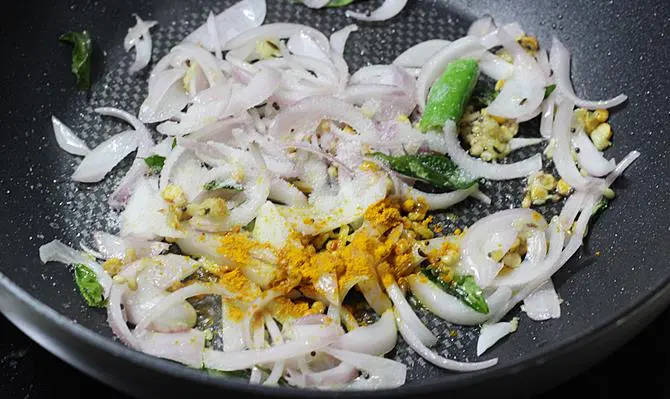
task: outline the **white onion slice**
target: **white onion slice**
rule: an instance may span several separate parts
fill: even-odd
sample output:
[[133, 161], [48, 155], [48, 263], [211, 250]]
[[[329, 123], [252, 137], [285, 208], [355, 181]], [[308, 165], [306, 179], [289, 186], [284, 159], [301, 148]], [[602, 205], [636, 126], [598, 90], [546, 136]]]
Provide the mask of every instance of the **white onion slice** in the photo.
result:
[[431, 210], [439, 210], [446, 209], [463, 201], [470, 197], [475, 197], [481, 200], [485, 203], [490, 203], [490, 198], [484, 195], [483, 198], [477, 194], [483, 194], [479, 191], [478, 184], [475, 184], [467, 189], [457, 190], [451, 192], [438, 194], [434, 193], [427, 193], [411, 188], [405, 184], [402, 184], [401, 192], [403, 197], [417, 200], [421, 200], [425, 202]]
[[540, 154], [535, 155], [522, 161], [510, 164], [493, 164], [471, 157], [461, 146], [455, 124], [447, 122], [444, 127], [444, 135], [448, 155], [459, 167], [463, 171], [474, 177], [482, 177], [493, 180], [506, 180], [526, 177], [527, 176], [542, 169], [542, 158]]
[[178, 304], [191, 297], [201, 295], [219, 295], [228, 298], [236, 296], [218, 284], [194, 283], [171, 293], [154, 306], [139, 322], [136, 326], [135, 331], [140, 332], [147, 329], [153, 321]]
[[98, 281], [104, 289], [104, 296], [107, 297], [112, 284], [112, 280], [102, 267], [102, 266], [89, 257], [85, 256], [80, 252], [75, 250], [58, 240], [53, 240], [50, 243], [40, 246], [39, 251], [40, 260], [44, 263], [51, 262], [57, 262], [69, 265], [82, 264], [86, 266], [94, 272]]
[[578, 129], [576, 133], [572, 135], [572, 145], [575, 150], [577, 157], [577, 161], [581, 167], [585, 169], [590, 176], [602, 177], [612, 172], [616, 166], [616, 163], [614, 159], [606, 160], [603, 155], [595, 146], [582, 129]]
[[518, 326], [518, 319], [514, 319], [509, 322], [501, 322], [493, 324], [484, 324], [481, 328], [480, 335], [477, 344], [477, 356], [481, 356], [485, 351], [494, 345], [501, 339], [517, 330]]
[[467, 36], [454, 41], [449, 44], [439, 52], [432, 57], [423, 67], [417, 79], [417, 92], [416, 97], [420, 111], [424, 110], [429, 90], [432, 85], [443, 72], [447, 65], [453, 60], [466, 57], [480, 58], [485, 50], [476, 38]]
[[72, 176], [72, 180], [85, 183], [93, 183], [101, 181], [112, 169], [128, 155], [137, 149], [137, 134], [133, 131], [126, 131], [115, 135], [102, 143], [93, 150], [84, 158], [75, 171]]
[[347, 10], [345, 14], [347, 17], [363, 21], [373, 22], [374, 21], [384, 21], [393, 18], [401, 12], [407, 4], [409, 0], [385, 0], [381, 6], [368, 14], [359, 12], [355, 12]]
[[579, 190], [584, 190], [593, 184], [594, 179], [582, 176], [574, 161], [572, 154], [572, 149], [570, 125], [573, 115], [573, 103], [567, 100], [559, 104], [556, 113], [553, 129], [553, 133], [556, 145], [553, 155], [553, 160], [559, 175], [563, 179], [572, 187]]
[[102, 255], [101, 258], [108, 259], [112, 258], [123, 259], [128, 255], [128, 251], [133, 250], [138, 257], [152, 256], [151, 257], [159, 255], [169, 249], [170, 244], [156, 241], [150, 241], [137, 238], [128, 237], [124, 238], [100, 231], [95, 231], [93, 235], [94, 244], [98, 252]]
[[132, 126], [137, 135], [138, 147], [138, 152], [137, 156], [142, 158], [148, 156], [151, 148], [154, 147], [154, 143], [151, 134], [144, 124], [137, 118], [125, 111], [116, 108], [108, 107], [100, 107], [95, 109], [95, 112], [102, 115], [114, 117], [123, 120]]
[[[214, 18], [218, 37], [218, 41], [222, 46], [229, 41], [242, 33], [259, 26], [263, 23], [266, 15], [266, 0], [243, 0], [226, 9]], [[203, 46], [211, 51], [215, 50], [216, 45], [211, 35], [207, 23], [206, 23], [187, 36], [184, 41]]]
[[503, 308], [512, 295], [512, 290], [506, 287], [499, 288], [492, 294], [485, 299], [489, 308], [489, 313], [485, 314], [476, 311], [463, 303], [458, 299], [448, 294], [436, 285], [423, 276], [415, 275], [410, 275], [408, 280], [412, 293], [430, 312], [449, 322], [461, 325], [478, 325], [488, 320], [490, 316], [496, 313]]
[[393, 64], [403, 67], [422, 67], [437, 53], [442, 50], [451, 43], [449, 40], [434, 39], [422, 42], [415, 45], [406, 50], [393, 61]]
[[170, 152], [166, 158], [164, 162], [163, 168], [161, 170], [159, 182], [159, 191], [162, 192], [168, 186], [173, 168], [175, 167], [177, 163], [184, 154], [186, 150], [185, 148], [177, 144]]
[[329, 0], [302, 0], [302, 3], [306, 6], [310, 8], [319, 9], [324, 7], [331, 1]]
[[547, 83], [543, 72], [535, 59], [526, 53], [516, 41], [503, 30], [498, 30], [498, 36], [505, 47], [514, 56], [514, 72], [511, 78], [506, 80], [502, 89], [496, 98], [487, 108], [489, 114], [512, 119], [523, 120], [519, 117], [532, 116], [537, 111], [543, 101]]
[[558, 295], [550, 278], [538, 288], [525, 298], [521, 310], [525, 312], [531, 320], [541, 321], [560, 318], [561, 313], [560, 302]]
[[437, 338], [422, 322], [413, 310], [395, 281], [393, 283], [386, 286], [386, 290], [389, 297], [393, 303], [395, 310], [404, 323], [408, 325], [425, 346], [434, 346], [437, 342]]
[[199, 330], [191, 329], [190, 331], [178, 333], [161, 333], [151, 332], [145, 335], [140, 342], [140, 350], [145, 353], [161, 358], [172, 360], [191, 367], [198, 368], [202, 367], [203, 352], [205, 347], [205, 333]]
[[273, 178], [270, 187], [269, 198], [289, 206], [303, 206], [307, 205], [307, 197], [294, 185], [281, 178]]
[[479, 64], [481, 72], [492, 79], [497, 80], [506, 80], [513, 76], [515, 70], [514, 65], [489, 52], [484, 52]]
[[235, 115], [265, 102], [268, 98], [272, 96], [279, 87], [281, 79], [281, 74], [275, 70], [270, 68], [261, 68], [260, 72], [254, 76], [248, 84], [240, 90], [235, 90], [231, 95], [231, 99], [226, 110], [218, 118], [222, 118]]
[[556, 102], [556, 96], [554, 92], [542, 103], [542, 115], [540, 125], [540, 133], [542, 137], [547, 138], [551, 138], [553, 135], [553, 131], [554, 117]]
[[351, 24], [331, 34], [330, 39], [330, 44], [333, 51], [343, 57], [346, 43], [351, 33], [358, 31], [358, 26], [354, 24]]
[[302, 129], [313, 125], [319, 121], [328, 119], [346, 123], [354, 129], [360, 136], [369, 137], [375, 135], [376, 129], [372, 121], [364, 116], [357, 108], [343, 101], [330, 97], [313, 97], [308, 98], [289, 108], [283, 110], [275, 119], [269, 129], [269, 135], [276, 137], [283, 137], [291, 133], [291, 129]]
[[225, 371], [229, 371], [240, 370], [250, 368], [258, 364], [271, 363], [292, 358], [312, 352], [326, 346], [336, 339], [337, 335], [328, 337], [320, 337], [319, 339], [311, 340], [290, 341], [286, 343], [272, 346], [273, 347], [257, 350], [246, 350], [235, 352], [222, 352], [211, 350], [205, 350], [204, 355], [204, 365], [208, 368]]
[[397, 330], [395, 322], [395, 318], [392, 310], [390, 309], [384, 312], [379, 320], [373, 324], [366, 326], [357, 328], [342, 336], [330, 346], [358, 353], [366, 353], [371, 355], [382, 356], [391, 351], [395, 347], [397, 339]]
[[183, 79], [188, 70], [182, 68], [173, 68], [158, 73], [149, 88], [149, 94], [141, 106], [138, 117], [143, 123], [150, 123], [161, 122], [179, 114], [186, 106], [188, 102], [188, 96], [184, 90]]
[[467, 36], [475, 36], [482, 37], [490, 33], [496, 29], [496, 25], [491, 15], [485, 15], [472, 23], [469, 28], [467, 32]]
[[132, 236], [152, 240], [162, 237], [178, 238], [183, 237], [184, 233], [169, 226], [164, 212], [169, 206], [161, 196], [158, 187], [157, 179], [148, 179], [141, 176], [134, 189], [125, 209], [120, 217], [120, 236], [125, 237]]
[[260, 26], [242, 33], [231, 40], [225, 43], [223, 50], [231, 50], [242, 46], [250, 42], [254, 43], [258, 40], [270, 38], [278, 39], [287, 38], [297, 33], [304, 33], [310, 36], [324, 52], [329, 53], [330, 47], [328, 39], [319, 31], [311, 27], [304, 25], [289, 23], [273, 23]]
[[498, 359], [496, 358], [480, 362], [461, 362], [445, 358], [432, 351], [424, 345], [414, 331], [410, 329], [406, 323], [400, 317], [396, 311], [396, 319], [399, 330], [403, 338], [412, 349], [423, 358], [429, 362], [437, 366], [448, 370], [460, 372], [467, 372], [480, 370], [492, 367], [498, 363]]
[[510, 151], [515, 151], [522, 148], [535, 145], [540, 144], [546, 140], [542, 138], [514, 138], [509, 141]]
[[137, 23], [134, 27], [130, 28], [124, 40], [124, 47], [127, 53], [134, 47], [136, 51], [136, 59], [129, 69], [130, 73], [133, 74], [146, 67], [150, 61], [152, 48], [152, 40], [150, 34], [150, 29], [158, 23], [155, 21], [143, 21], [139, 16], [135, 15]]
[[76, 155], [85, 156], [90, 153], [90, 149], [83, 140], [76, 136], [70, 128], [53, 115], [52, 117], [52, 123], [55, 137], [58, 144], [62, 149], [71, 154]]
[[111, 288], [107, 304], [108, 323], [114, 335], [120, 339], [125, 345], [138, 350], [142, 347], [139, 339], [132, 334], [126, 322], [122, 308], [123, 297], [128, 288], [126, 285], [120, 285], [114, 284]]
[[349, 351], [329, 347], [322, 350], [326, 353], [340, 360], [345, 364], [350, 365], [364, 372], [366, 376], [358, 378], [346, 386], [346, 388], [353, 389], [363, 389], [370, 390], [395, 388], [404, 384], [406, 379], [407, 367], [402, 363], [389, 359], [383, 357]]
[[467, 275], [473, 275], [479, 286], [485, 288], [491, 285], [503, 265], [489, 257], [489, 253], [496, 250], [506, 253], [512, 245], [520, 231], [531, 226], [535, 229], [546, 230], [547, 224], [543, 217], [537, 212], [527, 209], [510, 209], [495, 213], [479, 220], [468, 229], [463, 238], [461, 245], [461, 262], [458, 269]]
[[556, 37], [552, 37], [552, 46], [550, 52], [550, 63], [556, 78], [557, 90], [564, 96], [577, 106], [588, 109], [611, 108], [621, 104], [627, 100], [627, 96], [622, 94], [608, 100], [594, 101], [583, 100], [576, 95], [573, 88], [570, 77], [570, 52]]

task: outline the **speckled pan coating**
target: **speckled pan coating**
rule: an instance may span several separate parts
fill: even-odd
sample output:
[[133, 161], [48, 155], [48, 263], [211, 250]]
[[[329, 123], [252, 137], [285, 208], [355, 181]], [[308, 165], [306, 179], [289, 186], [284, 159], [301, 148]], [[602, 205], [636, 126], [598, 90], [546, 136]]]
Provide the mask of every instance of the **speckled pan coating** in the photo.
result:
[[[668, 202], [668, 102], [670, 13], [664, 1], [630, 2], [571, 2], [415, 1], [397, 19], [377, 24], [360, 24], [361, 30], [352, 35], [345, 54], [352, 71], [367, 64], [387, 63], [409, 46], [433, 38], [453, 39], [464, 34], [471, 20], [488, 13], [501, 22], [517, 20], [546, 46], [555, 34], [573, 51], [573, 78], [577, 93], [593, 100], [625, 92], [630, 100], [613, 114], [614, 144], [607, 154], [618, 159], [635, 148], [643, 155], [613, 187], [619, 195], [591, 232], [584, 250], [554, 279], [563, 303], [561, 319], [537, 324], [522, 316], [519, 330], [483, 357], [500, 357], [500, 367], [520, 364], [601, 328], [619, 318], [670, 281]], [[57, 237], [76, 246], [88, 240], [92, 231], [116, 229], [116, 216], [104, 201], [129, 164], [128, 160], [99, 185], [86, 186], [68, 181], [79, 160], [58, 149], [50, 127], [50, 114], [55, 114], [70, 126], [92, 147], [126, 127], [116, 121], [93, 114], [95, 106], [115, 106], [135, 113], [146, 94], [147, 71], [132, 77], [126, 72], [133, 58], [124, 52], [121, 44], [127, 28], [133, 24], [132, 13], [160, 22], [152, 32], [155, 62], [205, 19], [209, 6], [217, 13], [232, 1], [170, 1], [96, 2], [22, 2], [16, 14], [5, 14], [7, 33], [0, 46], [8, 59], [3, 64], [0, 104], [3, 139], [0, 145], [0, 202], [3, 211], [0, 244], [4, 257], [0, 272], [36, 298], [84, 327], [111, 338], [104, 311], [88, 310], [74, 287], [70, 272], [58, 265], [41, 266], [37, 254], [38, 246]], [[69, 47], [58, 44], [56, 37], [65, 30], [89, 29], [96, 45], [94, 86], [88, 95], [75, 92], [69, 69]], [[494, 199], [490, 207], [471, 200], [451, 210], [456, 221], [437, 216], [448, 228], [463, 227], [491, 212], [520, 205], [522, 182], [486, 183], [482, 190]], [[288, 21], [310, 24], [327, 34], [348, 24], [341, 10], [313, 11], [282, 0], [269, 0], [267, 22]], [[456, 328], [420, 311], [428, 327], [441, 338], [436, 351], [463, 360], [475, 360], [476, 329]], [[448, 382], [457, 376], [426, 364], [401, 342], [392, 356], [409, 366], [409, 384], [424, 380]], [[559, 204], [539, 209], [548, 216], [554, 215]], [[514, 155], [515, 160], [537, 151], [537, 147]], [[538, 126], [532, 125], [521, 134], [531, 136]], [[363, 2], [360, 7], [373, 7], [377, 2]]]

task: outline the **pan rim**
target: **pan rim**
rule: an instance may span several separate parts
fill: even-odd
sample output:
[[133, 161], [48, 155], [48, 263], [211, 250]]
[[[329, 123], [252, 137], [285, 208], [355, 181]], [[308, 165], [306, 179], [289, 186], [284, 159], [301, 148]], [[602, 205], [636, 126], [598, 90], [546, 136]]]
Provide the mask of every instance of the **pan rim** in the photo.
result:
[[[5, 291], [49, 321], [53, 323], [78, 339], [84, 340], [99, 350], [171, 377], [214, 386], [221, 389], [279, 397], [315, 397], [329, 397], [336, 396], [359, 397], [365, 395], [367, 391], [327, 391], [312, 389], [301, 389], [255, 385], [231, 378], [216, 377], [201, 371], [139, 352], [125, 346], [121, 343], [103, 336], [82, 325], [75, 323], [69, 318], [34, 297], [16, 284], [0, 271], [0, 290]], [[463, 374], [455, 374], [446, 380], [439, 378], [415, 384], [409, 384], [393, 389], [374, 390], [375, 394], [386, 397], [452, 390], [475, 384], [482, 384], [488, 381], [519, 373], [545, 363], [549, 363], [565, 350], [574, 351], [612, 333], [626, 324], [634, 323], [636, 316], [640, 317], [649, 309], [658, 309], [657, 314], [670, 305], [670, 275], [641, 299], [627, 306], [599, 326], [538, 349], [530, 358], [521, 358], [496, 368]], [[637, 333], [649, 324], [647, 323], [634, 324]], [[79, 370], [105, 383], [105, 381], [85, 370]], [[59, 358], [68, 363], [67, 359], [55, 354]], [[17, 327], [26, 333], [21, 326]], [[25, 317], [19, 313], [19, 318]]]

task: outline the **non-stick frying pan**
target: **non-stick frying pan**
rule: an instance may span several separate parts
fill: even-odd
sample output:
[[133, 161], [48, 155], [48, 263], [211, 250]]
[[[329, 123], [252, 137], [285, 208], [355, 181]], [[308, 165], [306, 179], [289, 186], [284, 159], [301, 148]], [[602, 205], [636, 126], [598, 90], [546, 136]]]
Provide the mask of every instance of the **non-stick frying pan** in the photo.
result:
[[[426, 364], [400, 344], [394, 356], [410, 367], [407, 386], [378, 395], [499, 392], [524, 396], [558, 383], [585, 369], [632, 337], [670, 302], [669, 192], [668, 123], [670, 4], [662, 0], [642, 2], [614, 1], [570, 1], [414, 0], [397, 18], [383, 23], [363, 24], [348, 46], [346, 56], [353, 70], [369, 62], [388, 62], [407, 47], [426, 39], [459, 37], [473, 19], [489, 13], [501, 22], [517, 20], [544, 43], [557, 34], [573, 52], [573, 78], [578, 93], [589, 98], [608, 97], [625, 91], [630, 100], [613, 114], [614, 146], [608, 153], [617, 158], [636, 148], [644, 154], [614, 186], [619, 196], [592, 228], [584, 249], [554, 279], [564, 303], [561, 319], [538, 323], [522, 318], [520, 329], [491, 352], [501, 360], [496, 368], [470, 374], [447, 373]], [[132, 60], [123, 50], [122, 41], [134, 13], [160, 22], [154, 33], [154, 61], [204, 20], [210, 8], [217, 12], [230, 5], [231, 1], [188, 0], [142, 1], [47, 1], [25, 0], [3, 8], [1, 53], [8, 57], [1, 66], [3, 81], [0, 91], [1, 139], [0, 202], [2, 206], [0, 286], [0, 308], [13, 322], [44, 347], [85, 372], [120, 389], [139, 396], [217, 394], [232, 390], [261, 395], [295, 396], [332, 394], [246, 385], [244, 381], [214, 376], [132, 351], [113, 340], [103, 311], [88, 309], [74, 287], [70, 271], [58, 264], [41, 265], [37, 255], [38, 246], [56, 237], [76, 245], [94, 230], [113, 229], [113, 218], [103, 199], [123, 172], [118, 172], [99, 185], [85, 186], [68, 181], [76, 161], [58, 148], [50, 128], [50, 116], [55, 113], [93, 145], [122, 127], [93, 114], [94, 106], [110, 105], [136, 112], [146, 90], [146, 75], [130, 76], [126, 71]], [[88, 94], [77, 92], [69, 68], [70, 49], [56, 40], [63, 31], [89, 29], [95, 42], [94, 85]], [[268, 21], [303, 22], [328, 33], [348, 23], [341, 10], [314, 11], [294, 5], [288, 0], [268, 0]], [[477, 216], [515, 204], [521, 184], [488, 184], [485, 190], [495, 198], [491, 209], [469, 204], [455, 210], [464, 226]], [[448, 337], [451, 327], [433, 320], [427, 324], [443, 338], [440, 349], [460, 358], [472, 358], [475, 330], [459, 330], [458, 338]], [[376, 6], [374, 0], [359, 6]]]

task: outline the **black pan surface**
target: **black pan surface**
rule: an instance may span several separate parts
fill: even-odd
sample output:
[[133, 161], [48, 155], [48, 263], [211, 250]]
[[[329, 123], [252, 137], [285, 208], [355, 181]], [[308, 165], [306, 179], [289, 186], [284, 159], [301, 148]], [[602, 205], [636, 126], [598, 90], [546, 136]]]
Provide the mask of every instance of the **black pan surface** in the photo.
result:
[[[573, 52], [573, 78], [578, 94], [588, 98], [610, 97], [624, 91], [630, 100], [613, 114], [614, 145], [607, 153], [618, 159], [635, 148], [643, 155], [614, 186], [619, 196], [593, 227], [583, 251], [554, 278], [563, 303], [561, 319], [538, 323], [522, 318], [519, 331], [499, 344], [489, 355], [501, 358], [495, 369], [464, 375], [444, 372], [427, 364], [400, 343], [393, 356], [409, 365], [409, 385], [392, 393], [428, 393], [436, 391], [480, 391], [492, 388], [524, 394], [553, 385], [579, 372], [624, 342], [665, 307], [670, 299], [668, 179], [667, 135], [669, 62], [668, 45], [670, 6], [662, 0], [641, 2], [434, 1], [415, 0], [398, 18], [380, 24], [360, 24], [362, 29], [352, 37], [345, 54], [353, 70], [368, 63], [388, 62], [408, 47], [425, 39], [461, 37], [473, 19], [489, 13], [501, 22], [519, 21], [527, 31], [538, 35], [542, 44], [548, 44], [552, 35], [559, 36]], [[50, 116], [55, 113], [93, 146], [123, 128], [121, 124], [96, 116], [91, 110], [98, 106], [115, 106], [135, 113], [146, 93], [146, 75], [130, 76], [126, 71], [132, 60], [123, 50], [122, 41], [128, 27], [134, 23], [132, 12], [161, 23], [153, 33], [155, 61], [204, 20], [210, 7], [217, 13], [233, 2], [229, 1], [135, 1], [65, 2], [25, 0], [3, 14], [1, 49], [10, 59], [1, 66], [4, 79], [0, 99], [2, 126], [5, 136], [0, 145], [3, 160], [0, 175], [4, 224], [0, 228], [0, 246], [5, 257], [0, 270], [0, 310], [46, 348], [88, 373], [133, 394], [146, 396], [160, 392], [214, 392], [225, 388], [265, 394], [298, 395], [304, 391], [270, 390], [211, 376], [132, 351], [113, 341], [104, 312], [87, 309], [74, 286], [70, 272], [58, 264], [40, 265], [36, 248], [56, 237], [76, 246], [96, 229], [114, 230], [114, 218], [103, 199], [122, 175], [123, 166], [101, 184], [87, 187], [67, 180], [78, 161], [58, 149], [50, 127]], [[70, 48], [59, 44], [56, 38], [65, 31], [89, 29], [96, 45], [94, 86], [89, 93], [77, 93], [69, 70]], [[269, 0], [267, 21], [304, 22], [328, 33], [349, 23], [339, 10], [313, 11], [282, 0]], [[490, 208], [469, 202], [453, 210], [459, 217], [453, 226], [466, 226], [485, 214], [519, 204], [522, 184], [487, 184], [484, 189], [495, 201]], [[477, 331], [458, 328], [458, 337], [448, 337], [453, 327], [429, 317], [424, 320], [442, 339], [438, 351], [472, 361]], [[541, 209], [547, 216], [556, 212], [557, 206]], [[360, 4], [372, 7], [379, 2], [371, 1]]]

